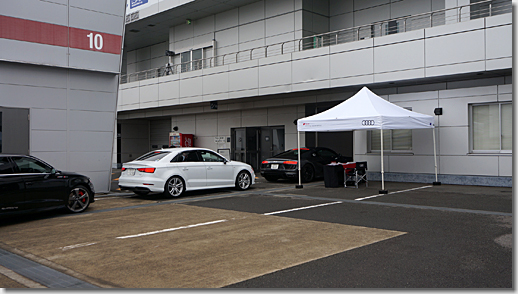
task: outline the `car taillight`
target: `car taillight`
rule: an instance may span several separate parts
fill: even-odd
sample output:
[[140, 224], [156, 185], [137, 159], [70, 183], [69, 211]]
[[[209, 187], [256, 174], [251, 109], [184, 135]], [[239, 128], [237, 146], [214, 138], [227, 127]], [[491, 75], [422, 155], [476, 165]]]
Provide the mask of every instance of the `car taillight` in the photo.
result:
[[262, 164], [268, 164], [268, 161], [262, 161]]
[[141, 172], [149, 173], [153, 173], [155, 172], [155, 168], [138, 168], [137, 170]]
[[297, 161], [284, 161], [283, 164], [292, 164], [296, 165], [297, 163]]
[[125, 171], [127, 169], [124, 167], [122, 167], [121, 171]]

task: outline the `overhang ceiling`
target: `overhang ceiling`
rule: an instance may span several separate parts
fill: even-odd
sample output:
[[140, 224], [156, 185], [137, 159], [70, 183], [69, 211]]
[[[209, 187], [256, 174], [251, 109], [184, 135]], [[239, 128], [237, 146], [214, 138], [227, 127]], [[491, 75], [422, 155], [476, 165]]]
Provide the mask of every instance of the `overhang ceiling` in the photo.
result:
[[168, 41], [169, 39], [169, 28], [183, 24], [185, 24], [187, 18], [194, 21], [216, 14], [250, 4], [260, 0], [196, 0], [169, 10], [132, 22], [126, 25], [124, 44], [124, 51], [129, 51]]

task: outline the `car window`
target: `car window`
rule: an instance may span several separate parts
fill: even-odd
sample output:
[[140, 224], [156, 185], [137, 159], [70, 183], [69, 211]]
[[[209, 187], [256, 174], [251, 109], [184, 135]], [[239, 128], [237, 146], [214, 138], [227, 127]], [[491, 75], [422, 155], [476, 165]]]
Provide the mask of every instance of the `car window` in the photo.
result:
[[[279, 158], [292, 159], [297, 159], [298, 157], [298, 149], [293, 149], [291, 150], [287, 150], [274, 156], [275, 157]], [[310, 151], [310, 149], [306, 148], [300, 148], [301, 154], [302, 155]]]
[[10, 174], [14, 173], [13, 164], [9, 161], [7, 157], [1, 157], [0, 160], [0, 174]]
[[197, 151], [183, 151], [174, 157], [171, 161], [172, 162], [197, 162], [201, 161], [197, 153]]
[[32, 158], [22, 157], [12, 157], [12, 159], [18, 168], [21, 174], [22, 173], [51, 173], [52, 169], [51, 167], [42, 162]]
[[330, 150], [326, 149], [321, 149], [317, 151], [317, 155], [324, 158], [332, 158], [337, 156], [337, 154]]
[[166, 156], [171, 153], [168, 151], [152, 151], [141, 156], [134, 160], [137, 161], [158, 161]]
[[220, 156], [219, 156], [213, 152], [201, 150], [200, 153], [203, 161], [206, 162], [224, 162], [225, 160]]

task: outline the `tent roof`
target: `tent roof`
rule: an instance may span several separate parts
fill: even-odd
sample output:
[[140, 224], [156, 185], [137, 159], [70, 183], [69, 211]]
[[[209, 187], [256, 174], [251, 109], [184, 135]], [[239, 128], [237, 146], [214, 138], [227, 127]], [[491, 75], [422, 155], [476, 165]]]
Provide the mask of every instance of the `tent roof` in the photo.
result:
[[330, 109], [314, 115], [297, 120], [297, 131], [314, 131], [323, 132], [342, 131], [361, 130], [384, 129], [407, 129], [434, 128], [434, 117], [407, 110], [389, 102], [375, 94], [366, 87], [363, 87], [360, 91], [350, 98]]

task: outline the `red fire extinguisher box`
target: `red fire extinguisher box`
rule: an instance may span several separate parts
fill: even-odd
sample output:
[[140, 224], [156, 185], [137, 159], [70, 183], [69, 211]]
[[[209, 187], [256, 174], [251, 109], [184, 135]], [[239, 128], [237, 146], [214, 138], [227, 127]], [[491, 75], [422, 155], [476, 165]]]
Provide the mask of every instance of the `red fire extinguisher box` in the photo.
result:
[[170, 146], [179, 147], [193, 147], [194, 145], [194, 138], [193, 134], [187, 134], [177, 133], [171, 132], [169, 136]]

